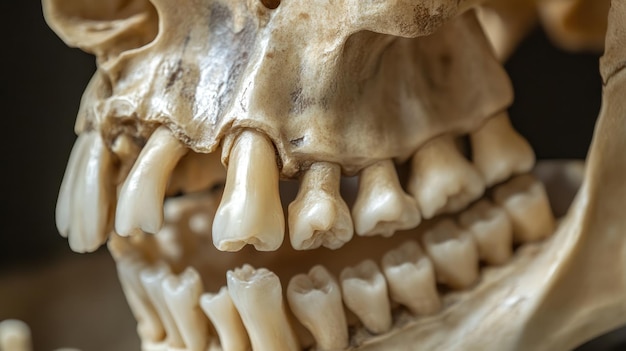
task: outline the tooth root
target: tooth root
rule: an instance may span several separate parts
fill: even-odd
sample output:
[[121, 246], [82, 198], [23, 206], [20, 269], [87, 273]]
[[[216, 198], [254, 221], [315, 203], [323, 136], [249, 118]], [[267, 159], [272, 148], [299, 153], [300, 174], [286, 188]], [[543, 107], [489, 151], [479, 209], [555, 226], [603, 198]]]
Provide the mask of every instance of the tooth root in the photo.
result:
[[73, 215], [72, 210], [73, 204], [72, 200], [76, 185], [76, 180], [81, 178], [76, 174], [81, 171], [87, 154], [90, 140], [88, 133], [85, 133], [78, 136], [73, 146], [68, 162], [58, 196], [56, 207], [56, 223], [58, 231], [64, 237], [68, 236]]
[[279, 248], [283, 240], [285, 228], [283, 213], [278, 190], [279, 177], [273, 144], [263, 135], [253, 130], [244, 130], [237, 138], [231, 150], [225, 187], [222, 198], [213, 223], [213, 243], [220, 251], [237, 251], [247, 244], [252, 244], [258, 251], [273, 251]]
[[208, 189], [217, 184], [225, 182], [226, 176], [226, 171], [221, 162], [220, 157], [221, 152], [218, 151], [206, 154], [190, 152], [181, 159], [172, 174], [166, 192], [167, 195], [173, 195], [180, 192], [187, 193], [192, 193]]
[[464, 157], [458, 150], [451, 136], [443, 136], [432, 140], [423, 146], [414, 156], [412, 160], [412, 171], [408, 186], [409, 191], [416, 199], [422, 214], [423, 218], [429, 219], [440, 213], [457, 212], [482, 195], [485, 187], [482, 178], [478, 172]]
[[207, 293], [203, 294], [200, 300], [200, 304], [203, 310], [214, 326], [217, 332], [220, 342], [222, 351], [245, 351], [250, 350], [250, 342], [242, 321], [233, 303], [227, 288], [223, 286], [217, 294], [211, 294]]
[[298, 341], [287, 317], [283, 301], [282, 288], [279, 278], [272, 272], [263, 268], [256, 270], [251, 265], [245, 265], [241, 268], [227, 272], [227, 278], [228, 290], [235, 305], [248, 332], [253, 350], [270, 350], [275, 351], [296, 350], [300, 348]]
[[338, 165], [324, 162], [311, 164], [310, 169], [305, 172], [301, 180], [300, 188], [296, 198], [288, 207], [289, 219], [289, 229], [291, 244], [297, 250], [313, 249], [322, 246], [332, 249], [338, 249], [351, 239], [353, 235], [353, 227], [349, 209], [339, 193], [341, 170]]
[[155, 130], [142, 150], [121, 189], [116, 214], [115, 228], [117, 233], [123, 236], [127, 236], [141, 231], [154, 234], [158, 232], [163, 222], [163, 203], [166, 186], [171, 173], [179, 160], [187, 151], [186, 147], [172, 135], [166, 127], [160, 127]]
[[287, 290], [287, 296], [290, 307], [297, 319], [309, 330], [316, 340], [318, 350], [338, 350], [348, 348], [348, 329], [342, 301], [340, 288], [338, 284], [328, 271], [322, 265], [312, 267], [308, 274], [302, 274], [295, 276], [290, 280]]
[[382, 259], [382, 265], [383, 271], [388, 283], [390, 296], [392, 300], [406, 306], [414, 315], [430, 315], [439, 311], [441, 307], [441, 302], [437, 291], [435, 274], [433, 265], [429, 258], [425, 255], [419, 245], [414, 241], [408, 241], [397, 248], [386, 253]]
[[0, 322], [0, 350], [7, 351], [32, 351], [31, 334], [30, 328], [24, 322], [17, 320], [7, 320]]
[[389, 160], [384, 160], [362, 170], [360, 174], [358, 195], [352, 211], [356, 233], [361, 236], [380, 235], [388, 237], [397, 231], [414, 228], [420, 223], [421, 217], [415, 199], [404, 192], [400, 184], [393, 162]]
[[374, 261], [370, 260], [366, 260], [353, 267], [348, 267], [343, 270], [340, 275], [344, 303], [353, 313], [357, 315], [365, 327], [371, 332], [375, 334], [380, 334], [389, 330], [392, 324], [391, 309], [387, 291], [387, 284], [383, 275]]

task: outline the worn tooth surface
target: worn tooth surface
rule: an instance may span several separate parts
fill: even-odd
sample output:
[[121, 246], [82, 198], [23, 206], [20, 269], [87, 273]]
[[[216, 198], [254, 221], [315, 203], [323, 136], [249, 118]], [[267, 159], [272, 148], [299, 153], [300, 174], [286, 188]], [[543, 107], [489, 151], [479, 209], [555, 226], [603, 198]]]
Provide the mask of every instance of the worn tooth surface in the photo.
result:
[[59, 232], [63, 237], [67, 237], [69, 233], [73, 215], [72, 211], [73, 207], [73, 200], [77, 178], [81, 177], [78, 174], [82, 169], [84, 165], [86, 156], [88, 152], [88, 147], [91, 139], [88, 133], [83, 133], [78, 136], [72, 148], [59, 193], [56, 206], [55, 216], [57, 228]]
[[172, 134], [166, 127], [159, 127], [151, 135], [132, 168], [121, 189], [116, 214], [115, 229], [118, 234], [125, 236], [141, 231], [149, 233], [157, 233], [163, 224], [163, 203], [165, 191], [169, 177], [180, 158], [186, 154], [187, 150], [183, 144], [177, 139]]
[[414, 198], [405, 193], [400, 184], [393, 162], [389, 160], [383, 160], [363, 169], [360, 174], [358, 195], [352, 210], [355, 230], [358, 235], [365, 236], [375, 235], [390, 236], [397, 231], [416, 227], [421, 222], [421, 216]]
[[452, 137], [448, 136], [442, 136], [430, 141], [417, 151], [412, 160], [412, 171], [408, 185], [408, 190], [416, 199], [423, 217], [428, 219], [440, 213], [455, 212], [460, 210], [483, 194], [485, 186], [479, 173], [459, 151]]
[[287, 317], [283, 300], [281, 283], [277, 275], [265, 268], [255, 269], [247, 264], [240, 268], [227, 272], [227, 278], [228, 290], [232, 300], [239, 313], [250, 338], [253, 350], [291, 351], [300, 349], [298, 341]]
[[208, 154], [190, 152], [183, 157], [181, 159], [174, 170], [168, 184], [166, 194], [171, 195], [179, 193], [192, 193], [208, 189], [217, 184], [225, 183], [226, 175], [226, 171], [221, 162], [220, 157], [221, 154], [219, 150]]
[[242, 321], [240, 316], [232, 301], [227, 287], [222, 287], [217, 294], [206, 293], [201, 296], [200, 301], [200, 305], [203, 310], [212, 323], [216, 330], [220, 341], [220, 345], [223, 351], [245, 351], [250, 350], [250, 342]]
[[347, 267], [342, 270], [340, 277], [344, 303], [360, 320], [369, 331], [375, 334], [381, 334], [391, 329], [392, 321], [390, 303], [388, 298], [387, 283], [383, 275], [374, 261], [368, 259], [353, 267]]
[[0, 350], [5, 351], [32, 351], [31, 334], [30, 329], [26, 323], [18, 320], [5, 320], [0, 323]]
[[439, 311], [441, 307], [441, 303], [436, 286], [436, 279], [433, 265], [429, 258], [425, 255], [417, 242], [413, 241], [407, 241], [398, 247], [386, 253], [382, 258], [382, 268], [388, 284], [390, 296], [392, 300], [406, 306], [414, 315], [428, 315], [433, 314]]
[[301, 179], [300, 189], [296, 198], [288, 207], [290, 240], [293, 247], [298, 250], [313, 249], [322, 246], [332, 249], [336, 249], [342, 246], [353, 237], [353, 225], [349, 210], [339, 191], [341, 172], [339, 165], [325, 162], [319, 162], [311, 165], [310, 169], [306, 171]]
[[253, 245], [258, 251], [272, 251], [278, 249], [282, 243], [285, 229], [283, 212], [278, 191], [279, 177], [273, 145], [268, 138], [258, 132], [251, 130], [243, 130], [236, 140], [230, 152], [226, 183], [221, 201], [213, 223], [213, 243], [220, 251], [237, 251], [247, 244]]
[[295, 276], [290, 280], [287, 290], [287, 297], [291, 310], [301, 323], [309, 330], [316, 340], [318, 350], [336, 350], [345, 349], [348, 345], [348, 327], [342, 301], [340, 288], [337, 282], [323, 266], [317, 265], [310, 269], [309, 274], [300, 274]]

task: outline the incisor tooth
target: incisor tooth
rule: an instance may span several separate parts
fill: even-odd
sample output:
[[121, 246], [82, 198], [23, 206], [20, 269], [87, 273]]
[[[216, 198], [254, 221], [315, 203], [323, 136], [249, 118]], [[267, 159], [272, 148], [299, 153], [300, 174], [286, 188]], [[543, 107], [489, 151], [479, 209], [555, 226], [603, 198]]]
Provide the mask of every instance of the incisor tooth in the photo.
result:
[[400, 184], [393, 162], [389, 160], [382, 160], [362, 170], [359, 179], [359, 188], [357, 198], [352, 210], [353, 219], [356, 233], [361, 236], [380, 235], [388, 237], [397, 231], [416, 227], [422, 220], [415, 199], [404, 192]]
[[217, 294], [204, 293], [200, 299], [200, 304], [203, 310], [214, 326], [217, 332], [220, 342], [221, 347], [223, 351], [245, 351], [250, 350], [250, 342], [241, 318], [232, 301], [229, 293], [227, 287], [222, 287]]
[[350, 240], [353, 235], [353, 227], [349, 209], [339, 193], [339, 188], [341, 176], [341, 170], [338, 164], [319, 162], [311, 165], [310, 169], [305, 172], [301, 180], [301, 184], [297, 197], [288, 207], [290, 241], [294, 249], [301, 250], [318, 248], [322, 245], [332, 249], [337, 249]]
[[86, 132], [78, 136], [72, 148], [59, 193], [56, 206], [56, 223], [59, 233], [64, 237], [68, 236], [71, 222], [73, 217], [72, 210], [72, 200], [76, 185], [77, 174], [83, 165], [88, 149], [90, 138]]
[[318, 350], [336, 350], [345, 349], [348, 345], [348, 328], [339, 285], [331, 275], [323, 266], [317, 265], [310, 269], [309, 274], [300, 274], [295, 276], [290, 280], [287, 290], [287, 297], [291, 310], [301, 323], [309, 330], [316, 340]]
[[251, 130], [243, 130], [236, 140], [230, 152], [227, 176], [222, 199], [213, 222], [213, 243], [220, 251], [237, 251], [247, 244], [252, 244], [258, 251], [272, 251], [279, 248], [283, 240], [285, 230], [283, 213], [278, 190], [279, 178], [278, 169], [276, 163], [274, 147], [268, 138], [258, 132]]
[[17, 320], [5, 320], [0, 323], [0, 350], [5, 351], [31, 351], [32, 349], [30, 328], [24, 322]]
[[441, 307], [441, 302], [436, 287], [436, 282], [434, 268], [430, 260], [422, 251], [419, 245], [414, 241], [407, 241], [397, 248], [390, 251], [385, 254], [382, 259], [382, 268], [388, 284], [391, 299], [407, 307], [413, 314], [420, 315], [429, 315], [437, 312]]

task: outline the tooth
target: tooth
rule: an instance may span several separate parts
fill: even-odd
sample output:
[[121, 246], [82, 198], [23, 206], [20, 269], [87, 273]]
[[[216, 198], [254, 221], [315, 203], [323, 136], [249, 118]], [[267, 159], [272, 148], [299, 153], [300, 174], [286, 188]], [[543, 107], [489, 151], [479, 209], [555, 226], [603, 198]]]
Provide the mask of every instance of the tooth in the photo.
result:
[[300, 346], [293, 330], [287, 318], [282, 293], [282, 288], [279, 278], [272, 272], [263, 268], [256, 270], [251, 266], [246, 264], [241, 268], [227, 272], [227, 280], [228, 290], [235, 305], [248, 332], [253, 350], [270, 350], [274, 351], [293, 350], [298, 350]]
[[323, 266], [319, 265], [312, 267], [308, 274], [295, 275], [290, 281], [287, 290], [287, 298], [292, 311], [298, 319], [313, 335], [317, 343], [317, 350], [336, 350], [348, 348], [348, 329], [342, 301], [340, 288], [336, 281]]
[[73, 205], [72, 198], [75, 191], [75, 186], [78, 172], [83, 166], [88, 149], [90, 138], [86, 132], [78, 136], [73, 146], [68, 162], [60, 189], [56, 207], [56, 223], [59, 233], [64, 237], [68, 236], [73, 215], [72, 210]]
[[433, 314], [439, 311], [441, 307], [441, 302], [436, 287], [436, 283], [435, 274], [432, 262], [423, 252], [419, 245], [414, 241], [407, 241], [397, 248], [386, 253], [382, 259], [382, 265], [383, 271], [388, 283], [390, 296], [392, 300], [406, 306], [414, 315], [428, 315]]
[[204, 293], [200, 299], [200, 304], [203, 310], [214, 326], [217, 332], [220, 341], [221, 347], [223, 351], [245, 351], [250, 350], [250, 342], [246, 331], [239, 315], [230, 297], [227, 287], [222, 287], [217, 294]]
[[237, 138], [231, 150], [226, 182], [221, 201], [213, 223], [213, 243], [220, 251], [237, 251], [247, 244], [252, 244], [258, 251], [273, 251], [279, 248], [283, 240], [285, 228], [284, 223], [284, 216], [278, 191], [279, 177], [273, 144], [264, 135], [252, 130], [244, 130]]
[[348, 267], [343, 269], [340, 275], [344, 303], [353, 313], [357, 315], [365, 327], [371, 332], [375, 334], [383, 333], [389, 330], [392, 324], [391, 309], [387, 291], [387, 284], [383, 275], [374, 261], [368, 259], [353, 267]]
[[412, 173], [410, 177], [408, 187], [409, 191], [416, 199], [422, 214], [423, 218], [429, 219], [438, 214], [448, 212], [455, 212], [460, 210], [483, 194], [484, 184], [479, 173], [464, 157], [458, 150], [451, 136], [443, 136], [435, 139], [424, 145], [414, 156], [412, 162]]
[[17, 320], [5, 320], [0, 323], [0, 350], [9, 351], [32, 351], [31, 334], [30, 328], [24, 322]]
[[174, 170], [168, 183], [166, 194], [173, 195], [180, 192], [187, 193], [192, 193], [208, 189], [217, 184], [225, 182], [226, 176], [226, 171], [221, 163], [220, 156], [221, 153], [216, 151], [208, 154], [190, 152], [181, 159]]
[[358, 195], [352, 211], [356, 233], [361, 236], [380, 235], [388, 237], [397, 231], [416, 227], [422, 220], [415, 199], [404, 192], [400, 184], [393, 162], [389, 160], [384, 160], [362, 170], [360, 174]]
[[166, 127], [160, 127], [155, 130], [142, 150], [121, 189], [116, 214], [115, 228], [117, 233], [124, 236], [134, 234], [140, 231], [156, 234], [163, 224], [163, 204], [165, 189], [170, 175], [179, 160], [187, 151], [186, 147], [170, 133]]
[[463, 289], [469, 287], [477, 280], [479, 271], [478, 262], [478, 254], [475, 243], [469, 232], [461, 229], [450, 219], [446, 219], [439, 222], [423, 234], [424, 248], [434, 264], [436, 274], [439, 281], [455, 289]]
[[504, 209], [512, 222], [514, 237], [515, 241], [523, 243], [542, 239], [550, 235], [554, 230], [555, 226], [555, 222], [545, 190], [542, 183], [530, 175], [521, 175], [495, 188], [493, 194], [494, 202]]
[[482, 199], [463, 212], [459, 217], [459, 223], [471, 233], [477, 246], [480, 258], [489, 264], [494, 265], [499, 265], [508, 261], [512, 254], [513, 238], [513, 231], [511, 222], [502, 208], [495, 206], [488, 200]]
[[293, 247], [298, 250], [314, 249], [322, 245], [331, 249], [337, 249], [350, 240], [353, 234], [353, 227], [349, 209], [339, 193], [341, 170], [338, 164], [319, 162], [311, 165], [310, 169], [305, 172], [301, 180], [300, 188], [296, 198], [288, 207], [290, 240]]

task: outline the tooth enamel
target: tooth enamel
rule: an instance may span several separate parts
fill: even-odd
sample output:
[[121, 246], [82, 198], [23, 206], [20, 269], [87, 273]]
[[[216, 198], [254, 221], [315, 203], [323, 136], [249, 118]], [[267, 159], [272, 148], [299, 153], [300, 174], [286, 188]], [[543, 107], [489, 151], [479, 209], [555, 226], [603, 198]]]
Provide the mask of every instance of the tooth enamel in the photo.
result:
[[228, 290], [232, 300], [239, 313], [250, 338], [253, 350], [291, 351], [299, 350], [300, 346], [293, 330], [287, 318], [283, 301], [282, 288], [279, 278], [272, 271], [262, 268], [256, 270], [251, 266], [246, 264], [241, 268], [227, 272], [227, 278]]
[[287, 290], [287, 297], [291, 310], [298, 319], [313, 335], [317, 343], [317, 350], [336, 350], [345, 349], [348, 345], [348, 328], [342, 302], [340, 287], [335, 280], [323, 266], [316, 265], [306, 274], [295, 275], [290, 281]]
[[305, 172], [301, 180], [301, 184], [297, 197], [289, 206], [288, 210], [290, 239], [293, 248], [300, 250], [313, 249], [322, 246], [332, 249], [338, 249], [351, 239], [353, 235], [353, 227], [349, 209], [339, 193], [339, 188], [341, 176], [341, 170], [338, 165], [324, 162], [311, 164], [310, 169]]
[[32, 349], [30, 328], [24, 322], [17, 320], [5, 320], [0, 323], [0, 350], [5, 351], [31, 351]]
[[459, 211], [469, 203], [483, 194], [484, 184], [479, 173], [464, 157], [458, 150], [451, 136], [443, 136], [432, 140], [421, 148], [414, 156], [412, 160], [412, 171], [408, 185], [409, 191], [416, 199], [422, 214], [423, 218], [429, 219], [438, 214], [442, 213]]
[[353, 267], [344, 268], [340, 274], [340, 278], [344, 303], [353, 313], [357, 315], [365, 327], [371, 332], [375, 334], [381, 334], [391, 329], [392, 321], [390, 303], [388, 297], [386, 280], [374, 261], [368, 259]]
[[235, 307], [232, 301], [229, 293], [227, 287], [222, 287], [217, 294], [206, 293], [201, 296], [200, 301], [201, 307], [207, 316], [211, 321], [217, 332], [220, 342], [221, 349], [224, 351], [245, 351], [250, 350], [250, 343], [249, 339], [238, 312]]
[[87, 132], [78, 136], [72, 148], [61, 186], [56, 206], [56, 211], [55, 215], [57, 228], [59, 232], [63, 237], [67, 237], [69, 233], [71, 223], [73, 219], [72, 209], [73, 205], [72, 197], [74, 196], [77, 174], [85, 162], [84, 160], [88, 151], [88, 146], [90, 139]]
[[459, 222], [462, 227], [470, 231], [477, 246], [480, 258], [489, 264], [494, 265], [499, 265], [508, 261], [512, 254], [513, 238], [513, 231], [511, 223], [506, 213], [502, 208], [495, 206], [488, 200], [482, 199], [463, 212], [459, 217]]
[[190, 152], [181, 159], [172, 174], [168, 184], [166, 194], [172, 195], [180, 192], [187, 193], [197, 192], [203, 190], [208, 189], [217, 184], [225, 182], [226, 176], [226, 172], [220, 160], [220, 152], [216, 151], [208, 154]]
[[352, 211], [356, 233], [361, 236], [380, 235], [388, 237], [397, 231], [416, 227], [422, 220], [415, 199], [404, 192], [400, 184], [393, 162], [389, 160], [384, 160], [362, 170], [360, 174], [358, 195]]
[[468, 231], [460, 229], [452, 220], [446, 219], [439, 222], [423, 234], [424, 247], [427, 253], [434, 265], [438, 281], [443, 283], [454, 289], [463, 289], [469, 287], [477, 280], [479, 271], [478, 262], [478, 252], [472, 236]]
[[160, 127], [155, 130], [142, 150], [121, 189], [116, 214], [115, 228], [117, 233], [123, 236], [127, 236], [141, 231], [149, 233], [157, 233], [163, 224], [163, 204], [165, 189], [171, 173], [179, 160], [187, 151], [184, 145], [172, 135], [166, 127]]
[[436, 282], [434, 268], [432, 263], [415, 241], [407, 241], [397, 248], [386, 253], [382, 259], [382, 266], [389, 288], [389, 293], [392, 300], [406, 306], [414, 315], [428, 315], [433, 314], [439, 311], [441, 307], [441, 302], [436, 287]]
[[493, 195], [494, 202], [503, 208], [506, 212], [511, 221], [513, 227], [514, 241], [523, 243], [542, 239], [550, 235], [554, 230], [555, 226], [555, 222], [546, 193], [542, 183], [530, 175], [521, 175], [495, 188]]
[[273, 144], [263, 135], [253, 130], [244, 130], [236, 139], [230, 153], [227, 177], [222, 199], [213, 222], [213, 243], [220, 251], [237, 251], [247, 244], [252, 244], [258, 251], [272, 251], [278, 249], [282, 243], [285, 229], [284, 222], [284, 216], [278, 190], [279, 177]]

